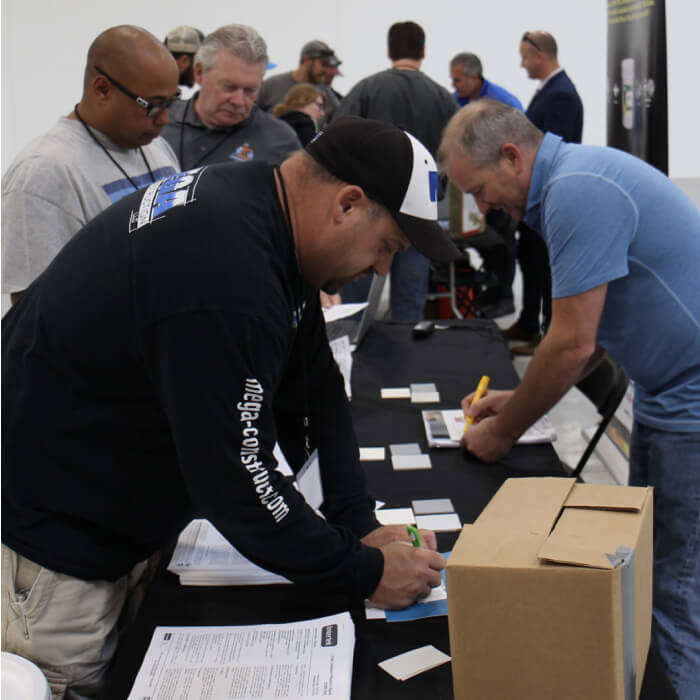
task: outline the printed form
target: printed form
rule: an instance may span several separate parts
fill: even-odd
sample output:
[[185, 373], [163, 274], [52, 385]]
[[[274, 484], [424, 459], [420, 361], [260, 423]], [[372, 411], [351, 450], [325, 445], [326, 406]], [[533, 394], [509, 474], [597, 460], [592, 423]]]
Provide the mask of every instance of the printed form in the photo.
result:
[[355, 633], [350, 613], [345, 613], [293, 623], [246, 626], [180, 627], [157, 627], [135, 681], [128, 700], [168, 700], [179, 697], [183, 700], [227, 699], [318, 698], [316, 697], [350, 699]]

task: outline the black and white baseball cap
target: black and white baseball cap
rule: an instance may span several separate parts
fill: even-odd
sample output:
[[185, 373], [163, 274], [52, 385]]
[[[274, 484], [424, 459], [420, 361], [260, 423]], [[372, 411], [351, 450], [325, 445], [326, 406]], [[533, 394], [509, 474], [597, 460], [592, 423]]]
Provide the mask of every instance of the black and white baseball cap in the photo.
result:
[[391, 124], [361, 117], [346, 116], [335, 119], [306, 146], [306, 151], [334, 176], [343, 181], [361, 187], [367, 196], [387, 208], [409, 240], [420, 253], [437, 262], [447, 262], [465, 257], [437, 221], [438, 170], [433, 157], [423, 144], [410, 134]]

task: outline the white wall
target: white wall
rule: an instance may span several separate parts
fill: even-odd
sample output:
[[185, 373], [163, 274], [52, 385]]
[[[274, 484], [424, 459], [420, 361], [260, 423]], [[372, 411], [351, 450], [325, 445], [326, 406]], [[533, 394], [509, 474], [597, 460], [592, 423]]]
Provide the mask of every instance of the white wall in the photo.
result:
[[[192, 24], [207, 32], [232, 21], [251, 24], [265, 37], [277, 71], [294, 68], [302, 43], [315, 38], [326, 40], [343, 60], [343, 75], [333, 83], [344, 94], [359, 78], [386, 67], [386, 31], [393, 22], [410, 19], [422, 25], [427, 34], [425, 72], [449, 88], [448, 61], [457, 51], [472, 51], [481, 57], [487, 77], [507, 88], [527, 104], [536, 86], [519, 66], [518, 43], [524, 30], [546, 29], [556, 37], [560, 47], [560, 61], [576, 84], [584, 104], [584, 143], [605, 144], [606, 0], [590, 0], [579, 4], [554, 0], [447, 0], [430, 2], [413, 0], [305, 0], [299, 3], [280, 0], [233, 2], [222, 0], [120, 0], [116, 2], [101, 0], [2, 0], [2, 172], [23, 144], [49, 127], [58, 114], [67, 114], [79, 98], [86, 51], [93, 38], [106, 27], [124, 23], [138, 24], [160, 37], [177, 24]], [[692, 59], [700, 20], [700, 4], [695, 0], [666, 0], [667, 16], [669, 92], [669, 173], [676, 177], [700, 177], [700, 136], [698, 126], [700, 107], [696, 59]]]

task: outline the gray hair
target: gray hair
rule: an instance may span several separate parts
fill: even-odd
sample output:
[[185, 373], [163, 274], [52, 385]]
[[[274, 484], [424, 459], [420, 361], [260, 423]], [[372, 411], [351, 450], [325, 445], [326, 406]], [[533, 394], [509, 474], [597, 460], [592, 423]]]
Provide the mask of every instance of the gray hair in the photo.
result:
[[481, 77], [483, 76], [483, 70], [481, 62], [478, 56], [472, 53], [462, 52], [453, 57], [450, 63], [451, 68], [458, 66], [461, 66], [465, 75], [470, 76], [475, 75]]
[[438, 156], [441, 163], [447, 160], [456, 152], [466, 156], [478, 167], [496, 167], [500, 161], [501, 147], [504, 143], [512, 143], [524, 150], [537, 150], [544, 134], [519, 110], [499, 101], [483, 98], [464, 107], [453, 117], [445, 128]]
[[208, 72], [215, 64], [217, 54], [222, 47], [249, 64], [268, 63], [267, 47], [264, 40], [255, 29], [249, 26], [240, 24], [232, 24], [223, 26], [206, 36], [195, 56], [195, 61], [201, 64], [203, 72]]

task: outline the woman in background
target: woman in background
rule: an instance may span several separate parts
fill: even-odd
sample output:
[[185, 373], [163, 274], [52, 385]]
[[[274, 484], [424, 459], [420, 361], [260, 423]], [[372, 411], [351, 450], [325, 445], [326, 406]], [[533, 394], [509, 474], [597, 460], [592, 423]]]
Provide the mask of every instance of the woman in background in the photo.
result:
[[295, 130], [303, 147], [314, 137], [323, 121], [325, 114], [326, 97], [320, 90], [308, 83], [300, 83], [289, 90], [285, 96], [284, 101], [276, 105], [272, 111], [274, 115], [286, 122]]

